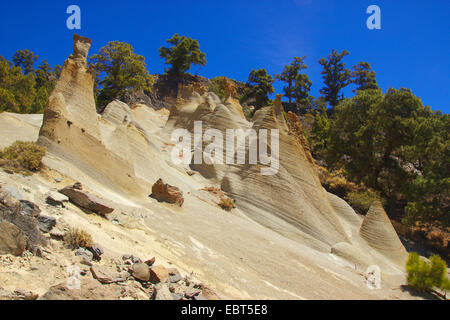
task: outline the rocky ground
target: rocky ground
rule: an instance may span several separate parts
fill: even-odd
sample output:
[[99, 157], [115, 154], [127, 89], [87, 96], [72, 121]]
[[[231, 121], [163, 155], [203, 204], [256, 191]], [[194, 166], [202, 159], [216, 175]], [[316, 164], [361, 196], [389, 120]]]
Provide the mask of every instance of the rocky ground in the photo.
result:
[[[27, 242], [21, 244], [17, 235], [7, 241], [4, 232], [0, 239], [0, 299], [26, 300], [31, 299], [114, 299], [125, 300], [130, 299], [199, 300], [203, 299], [236, 298], [241, 299], [257, 297], [253, 292], [260, 291], [260, 298], [274, 298], [303, 299], [308, 289], [312, 297], [316, 294], [325, 295], [319, 288], [312, 289], [310, 281], [305, 282], [309, 275], [299, 276], [307, 270], [312, 274], [321, 273], [324, 281], [331, 288], [341, 283], [348, 292], [334, 298], [375, 298], [404, 299], [413, 297], [399, 285], [389, 285], [381, 291], [363, 290], [367, 276], [364, 272], [347, 269], [344, 274], [338, 274], [317, 264], [312, 271], [313, 264], [305, 260], [290, 266], [280, 261], [269, 262], [277, 256], [266, 256], [266, 261], [259, 260], [259, 268], [266, 276], [253, 269], [250, 255], [244, 260], [240, 259], [240, 265], [233, 262], [234, 257], [230, 256], [230, 261], [216, 258], [216, 247], [206, 248], [197, 239], [193, 246], [194, 251], [178, 260], [174, 254], [181, 249], [166, 238], [155, 237], [147, 227], [146, 219], [140, 218], [138, 212], [131, 213], [116, 203], [109, 202], [97, 196], [89, 199], [103, 205], [114, 205], [115, 211], [109, 214], [95, 213], [80, 206], [79, 199], [73, 198], [76, 204], [58, 191], [67, 187], [85, 193], [89, 192], [74, 181], [45, 167], [41, 172], [32, 176], [9, 174], [0, 170], [2, 212], [20, 204], [20, 215], [32, 217], [44, 241], [41, 245]], [[71, 248], [64, 240], [64, 234], [74, 226], [93, 235], [94, 245], [88, 248]], [[216, 197], [215, 188], [208, 187], [199, 191], [199, 197], [208, 202]], [[281, 279], [288, 279], [296, 275], [298, 279], [284, 288], [274, 284]], [[216, 265], [219, 273], [212, 277], [211, 270], [219, 259], [222, 265]], [[285, 274], [284, 267], [289, 267], [290, 274]], [[203, 256], [208, 252], [210, 262]], [[254, 252], [259, 259], [263, 258], [258, 252]], [[223, 272], [232, 269], [227, 277]], [[236, 278], [236, 273], [242, 275], [241, 279]], [[303, 290], [298, 289], [297, 285], [304, 286]], [[334, 276], [336, 284], [330, 283]], [[6, 253], [6, 246], [12, 251]], [[235, 252], [243, 251], [235, 247]], [[263, 282], [257, 278], [268, 279]], [[336, 294], [333, 288], [330, 293]], [[278, 273], [270, 274], [270, 270]], [[243, 283], [250, 285], [246, 288]]]
[[[72, 224], [67, 222], [75, 218], [69, 216], [81, 214], [85, 220], [80, 227], [85, 223], [91, 225], [90, 230], [109, 224], [114, 230], [115, 223], [106, 218], [107, 207], [101, 204], [103, 200], [93, 197], [83, 199], [80, 195], [87, 194], [79, 183], [72, 187], [65, 188], [61, 191], [77, 190], [78, 194], [69, 198], [56, 191], [48, 191], [38, 205], [28, 200], [22, 200], [24, 192], [30, 196], [37, 196], [34, 192], [26, 187], [16, 188], [24, 180], [32, 184], [37, 177], [23, 177], [2, 172], [2, 181], [10, 179], [16, 182], [13, 186], [2, 183], [0, 191], [0, 199], [2, 216], [0, 242], [0, 300], [29, 300], [42, 299], [47, 300], [112, 299], [159, 300], [193, 300], [220, 299], [211, 288], [195, 279], [192, 274], [182, 274], [171, 262], [163, 263], [147, 252], [143, 252], [141, 257], [129, 253], [123, 248], [124, 254], [120, 255], [109, 250], [108, 240], [94, 243], [86, 248], [80, 247], [76, 248], [69, 246], [64, 237]], [[18, 228], [7, 220], [15, 213], [15, 224], [19, 218], [27, 227]], [[56, 178], [53, 183], [60, 185], [64, 179]], [[102, 232], [96, 232], [94, 238], [100, 240]], [[91, 210], [81, 207], [80, 204], [91, 205]], [[103, 243], [107, 244], [105, 250]]]

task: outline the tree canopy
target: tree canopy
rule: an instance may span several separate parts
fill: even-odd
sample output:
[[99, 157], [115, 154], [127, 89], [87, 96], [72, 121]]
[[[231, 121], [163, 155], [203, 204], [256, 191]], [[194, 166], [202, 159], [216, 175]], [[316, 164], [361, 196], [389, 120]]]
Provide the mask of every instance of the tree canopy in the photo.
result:
[[176, 34], [171, 38], [166, 41], [172, 46], [166, 47], [161, 47], [159, 50], [160, 57], [165, 59], [165, 64], [172, 66], [166, 71], [170, 74], [181, 76], [189, 70], [192, 64], [205, 66], [207, 62], [205, 53], [200, 50], [200, 46], [197, 40]]
[[304, 63], [305, 57], [294, 57], [293, 61], [288, 65], [285, 66], [281, 74], [276, 75], [276, 79], [286, 83], [286, 85], [283, 89], [285, 96], [289, 99], [289, 103], [292, 103], [292, 99], [295, 99], [296, 102], [300, 104], [304, 104], [308, 103], [310, 98], [309, 93], [312, 83], [309, 78], [306, 74], [302, 74], [301, 71], [307, 68], [306, 64]]
[[379, 89], [376, 79], [376, 73], [372, 69], [368, 62], [360, 62], [353, 67], [352, 78], [352, 82], [358, 87], [353, 91], [372, 89]]
[[27, 49], [23, 49], [25, 50], [20, 50], [15, 53], [12, 59], [13, 62], [16, 67], [21, 67], [25, 75], [26, 75], [33, 72], [34, 70], [34, 63], [40, 58], [32, 52]]
[[247, 82], [248, 89], [244, 95], [241, 99], [241, 101], [246, 101], [250, 99], [254, 99], [254, 103], [255, 111], [262, 107], [268, 105], [269, 101], [268, 95], [274, 93], [273, 85], [274, 81], [273, 77], [267, 73], [266, 69], [252, 69], [249, 75]]
[[100, 49], [98, 54], [94, 54], [90, 59], [97, 74], [97, 85], [98, 97], [97, 101], [100, 106], [104, 106], [115, 99], [122, 99], [123, 95], [129, 90], [138, 92], [143, 91], [151, 91], [151, 86], [153, 83], [153, 78], [148, 72], [144, 57], [135, 53], [133, 47], [129, 44], [124, 42], [112, 41]]
[[348, 51], [344, 50], [340, 53], [333, 49], [331, 54], [329, 55], [327, 59], [323, 58], [320, 59], [319, 62], [323, 67], [323, 71], [321, 73], [323, 76], [325, 86], [320, 90], [320, 93], [323, 94], [326, 100], [333, 108], [343, 99], [343, 95], [340, 91], [344, 88], [350, 83], [351, 77], [351, 72], [346, 68], [346, 64], [342, 60], [345, 56], [350, 55]]
[[389, 199], [401, 199], [407, 204], [405, 222], [415, 223], [419, 221], [448, 226], [450, 209], [448, 196], [450, 187], [448, 155], [450, 157], [449, 116], [436, 112], [432, 112], [429, 107], [423, 106], [422, 101], [408, 89], [398, 90], [391, 88], [384, 94], [379, 89], [359, 90], [353, 98], [344, 100], [337, 106], [331, 119], [324, 113], [317, 118], [314, 133], [317, 137], [316, 152], [325, 159], [330, 168], [343, 168], [349, 178], [381, 192], [383, 196]]

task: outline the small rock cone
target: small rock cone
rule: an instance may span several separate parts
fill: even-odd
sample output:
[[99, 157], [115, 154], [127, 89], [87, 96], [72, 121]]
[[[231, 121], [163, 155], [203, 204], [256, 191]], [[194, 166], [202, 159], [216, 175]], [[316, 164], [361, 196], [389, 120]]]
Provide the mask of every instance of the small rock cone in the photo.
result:
[[360, 228], [360, 234], [362, 238], [366, 240], [369, 245], [392, 261], [402, 265], [406, 262], [407, 256], [407, 252], [400, 240], [380, 201], [376, 201], [371, 206]]

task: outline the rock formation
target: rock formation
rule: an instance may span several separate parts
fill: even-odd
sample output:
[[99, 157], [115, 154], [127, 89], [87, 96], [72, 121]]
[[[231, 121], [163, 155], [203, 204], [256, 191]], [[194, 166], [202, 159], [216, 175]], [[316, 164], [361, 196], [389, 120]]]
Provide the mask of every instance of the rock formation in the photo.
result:
[[179, 188], [166, 184], [161, 180], [163, 179], [160, 179], [153, 185], [152, 190], [152, 195], [150, 195], [159, 201], [164, 201], [170, 203], [175, 203], [179, 205], [180, 207], [183, 205], [184, 201], [183, 195]]
[[41, 232], [42, 229], [51, 229], [52, 222], [48, 220], [48, 217], [40, 216], [40, 209], [33, 203], [29, 201], [24, 201], [15, 197], [20, 197], [19, 192], [5, 188], [0, 185], [0, 254], [10, 254], [19, 256], [27, 249], [32, 252], [36, 252], [39, 247], [47, 244]]
[[102, 200], [93, 195], [86, 192], [81, 191], [72, 187], [67, 187], [58, 191], [69, 198], [71, 202], [82, 208], [93, 212], [102, 215], [107, 215], [115, 210], [109, 206]]
[[[280, 168], [277, 174], [272, 176], [263, 176], [260, 171], [261, 165], [192, 164], [192, 167], [204, 176], [219, 185], [236, 200], [238, 207], [244, 211], [250, 218], [293, 239], [299, 240], [321, 250], [329, 252], [333, 244], [344, 241], [348, 241], [348, 236], [345, 232], [336, 213], [328, 202], [326, 193], [320, 183], [309, 153], [303, 146], [298, 136], [291, 134], [282, 113], [281, 96], [277, 98], [273, 107], [267, 107], [257, 111], [251, 124], [244, 118], [240, 104], [230, 95], [223, 104], [214, 93], [207, 93], [200, 96], [199, 92], [194, 92], [189, 99], [180, 98], [172, 108], [165, 130], [169, 133], [178, 128], [186, 128], [192, 132], [196, 121], [202, 121], [204, 131], [210, 128], [219, 129], [225, 137], [227, 129], [241, 129], [245, 131], [252, 128], [258, 131], [262, 129], [278, 129], [280, 139], [279, 154]], [[246, 147], [247, 160], [249, 146], [247, 142]]]
[[407, 253], [385, 211], [380, 201], [376, 201], [370, 208], [361, 226], [360, 233], [361, 237], [366, 240], [370, 246], [385, 256], [399, 264], [405, 264], [407, 257]]
[[[47, 147], [44, 164], [77, 181], [81, 181], [86, 188], [124, 205], [128, 205], [152, 216], [152, 225], [169, 234], [178, 243], [191, 242], [201, 257], [210, 245], [217, 251], [207, 259], [236, 254], [217, 243], [219, 229], [221, 241], [243, 247], [238, 249], [257, 260], [256, 244], [234, 239], [229, 229], [240, 227], [252, 236], [238, 236], [251, 241], [261, 241], [268, 232], [272, 238], [264, 240], [265, 246], [275, 242], [283, 248], [292, 248], [283, 253], [276, 247], [265, 250], [282, 258], [298, 257], [302, 255], [295, 250], [312, 252], [328, 259], [339, 257], [360, 268], [373, 264], [380, 265], [389, 272], [403, 267], [403, 250], [396, 234], [388, 225], [384, 211], [380, 213], [380, 208], [371, 210], [364, 221], [344, 200], [328, 193], [322, 186], [300, 124], [293, 114], [284, 115], [280, 95], [272, 105], [257, 110], [251, 122], [246, 119], [231, 84], [225, 83], [226, 99], [222, 100], [201, 83], [178, 87], [176, 101], [172, 104], [168, 115], [139, 104], [131, 106], [119, 101], [110, 102], [101, 114], [97, 114], [93, 94], [93, 75], [86, 61], [90, 43], [90, 39], [74, 36], [74, 52], [65, 63], [60, 77], [46, 105], [39, 143]], [[242, 130], [243, 135], [232, 137], [236, 147], [244, 140], [245, 163], [237, 163], [238, 152], [222, 154], [224, 159], [233, 160], [231, 164], [209, 164], [205, 162], [178, 165], [173, 163], [170, 155], [175, 141], [171, 141], [171, 134], [177, 129], [186, 129], [193, 134], [197, 120], [202, 122], [203, 130], [216, 129], [225, 137], [228, 129]], [[277, 148], [270, 139], [271, 133], [278, 131], [279, 143], [279, 155], [272, 158], [280, 165], [272, 175], [261, 175], [263, 169], [271, 170], [267, 164], [249, 164], [250, 152], [250, 128], [258, 133], [268, 129], [268, 141], [257, 136], [252, 142], [272, 153]], [[221, 210], [215, 201], [199, 193], [208, 184], [219, 188], [235, 201], [236, 207], [230, 214]], [[200, 146], [192, 146], [189, 157], [197, 153], [203, 156], [210, 141], [204, 141]], [[182, 204], [183, 208], [163, 205], [148, 197], [151, 190], [155, 199]], [[205, 223], [209, 229], [204, 231], [198, 224]], [[179, 220], [190, 226], [178, 226]], [[159, 181], [152, 187], [153, 182], [162, 177]], [[312, 257], [308, 263], [315, 265]], [[195, 171], [199, 174], [186, 174]], [[184, 198], [180, 191], [185, 191]]]
[[[129, 123], [119, 122], [109, 122], [108, 117], [104, 119], [97, 114], [93, 92], [94, 86], [94, 79], [91, 68], [86, 62], [91, 40], [74, 34], [73, 53], [65, 62], [59, 79], [45, 107], [43, 123], [39, 135], [39, 143], [47, 148], [50, 155], [46, 160], [48, 165], [63, 172], [67, 171], [65, 161], [74, 164], [80, 176], [87, 175], [90, 179], [108, 184], [116, 188], [118, 192], [130, 193], [134, 195], [145, 195], [145, 187], [141, 188], [142, 183], [136, 183], [134, 166], [127, 153], [129, 150], [119, 147], [127, 144], [126, 137], [119, 135]], [[72, 171], [69, 175], [76, 175]], [[117, 149], [110, 150], [113, 146]]]

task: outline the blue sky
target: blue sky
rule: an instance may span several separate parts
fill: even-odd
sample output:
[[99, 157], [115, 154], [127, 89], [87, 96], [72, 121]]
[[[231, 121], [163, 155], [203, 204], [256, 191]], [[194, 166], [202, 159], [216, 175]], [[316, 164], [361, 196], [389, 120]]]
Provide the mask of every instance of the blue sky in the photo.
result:
[[[66, 29], [66, 8], [73, 3], [80, 6], [82, 14], [82, 29], [75, 32], [93, 39], [92, 54], [109, 41], [117, 40], [131, 43], [138, 54], [145, 55], [150, 73], [162, 73], [165, 66], [157, 51], [175, 32], [198, 39], [202, 49], [207, 55], [208, 64], [204, 67], [193, 67], [190, 72], [209, 77], [224, 75], [239, 80], [246, 80], [251, 68], [266, 68], [270, 74], [280, 73], [284, 65], [289, 63], [294, 56], [307, 56], [308, 74], [313, 83], [311, 95], [318, 96], [322, 83], [318, 59], [327, 56], [333, 48], [340, 51], [345, 49], [351, 53], [345, 60], [349, 68], [361, 61], [368, 61], [376, 72], [379, 85], [385, 90], [389, 87], [410, 89], [434, 110], [450, 113], [450, 92], [448, 83], [450, 71], [450, 1], [446, 0], [394, 0], [280, 0], [276, 1], [254, 0], [204, 1], [200, 0], [130, 1], [23, 1], [2, 1], [0, 13], [0, 54], [11, 60], [14, 51], [26, 48], [47, 59], [51, 65], [62, 64], [72, 49], [71, 30]], [[370, 30], [366, 28], [367, 6], [377, 4], [381, 9], [382, 30]], [[281, 92], [282, 84], [276, 83], [276, 92]], [[346, 94], [351, 96], [351, 88], [347, 88]]]

